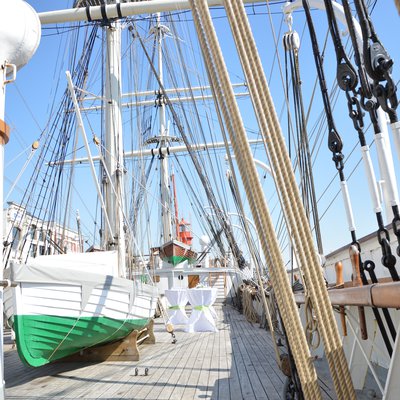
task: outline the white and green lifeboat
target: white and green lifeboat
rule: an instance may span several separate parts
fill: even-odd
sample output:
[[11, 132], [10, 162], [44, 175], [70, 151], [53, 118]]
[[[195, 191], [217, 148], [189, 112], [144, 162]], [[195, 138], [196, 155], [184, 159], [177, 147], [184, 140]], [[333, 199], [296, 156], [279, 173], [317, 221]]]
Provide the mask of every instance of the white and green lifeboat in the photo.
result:
[[5, 295], [5, 312], [15, 333], [17, 347], [20, 357], [26, 364], [36, 367], [65, 357], [87, 348], [115, 341], [126, 336], [134, 330], [143, 328], [154, 315], [157, 299], [157, 289], [152, 285], [145, 283], [142, 278], [134, 281], [115, 276], [117, 265], [117, 253], [108, 251], [104, 252], [47, 256], [31, 259], [27, 264], [11, 263], [11, 279], [19, 284], [15, 288], [8, 288]]

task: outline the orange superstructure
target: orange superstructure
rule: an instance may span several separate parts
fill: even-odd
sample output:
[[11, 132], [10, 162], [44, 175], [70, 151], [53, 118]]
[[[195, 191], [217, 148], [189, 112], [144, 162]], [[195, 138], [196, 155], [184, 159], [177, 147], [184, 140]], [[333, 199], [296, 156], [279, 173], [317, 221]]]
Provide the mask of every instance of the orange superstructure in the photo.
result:
[[179, 224], [178, 240], [185, 244], [190, 245], [192, 244], [193, 236], [190, 227], [190, 223], [186, 221], [182, 218]]

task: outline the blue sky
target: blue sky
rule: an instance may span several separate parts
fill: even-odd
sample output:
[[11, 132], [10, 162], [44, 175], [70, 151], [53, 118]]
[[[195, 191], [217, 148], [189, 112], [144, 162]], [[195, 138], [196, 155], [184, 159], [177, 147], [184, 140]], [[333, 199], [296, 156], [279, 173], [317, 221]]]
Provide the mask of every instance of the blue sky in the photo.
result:
[[[67, 69], [67, 34], [61, 34], [53, 27], [46, 27], [38, 50], [31, 62], [18, 73], [17, 82], [7, 87], [6, 119], [13, 129], [10, 143], [6, 146], [5, 195], [27, 159], [31, 143], [37, 139], [46, 125], [57, 85], [64, 87], [65, 81], [60, 71]], [[282, 91], [277, 64], [273, 62], [274, 47], [268, 17], [260, 7], [256, 7], [254, 14], [249, 16], [268, 77], [272, 76], [270, 83], [271, 91], [276, 100], [276, 107], [279, 114], [283, 103]], [[399, 28], [399, 17], [392, 1], [378, 0], [372, 16], [374, 24], [379, 37], [395, 61], [400, 63]], [[359, 237], [375, 229], [375, 220], [372, 212], [366, 183], [360, 166], [349, 180], [349, 185]], [[327, 212], [321, 222], [325, 233], [324, 242], [327, 253], [336, 247], [348, 243], [349, 239], [342, 204], [339, 199]], [[347, 107], [344, 96], [340, 94], [339, 103], [334, 112], [337, 125], [345, 144], [344, 154], [348, 155], [357, 141], [357, 137], [347, 116]], [[315, 76], [314, 62], [310, 50], [308, 32], [305, 32], [301, 50], [301, 64], [305, 98], [311, 92]], [[242, 74], [233, 53], [228, 24], [226, 20], [217, 18], [215, 20], [228, 64], [239, 81]], [[335, 173], [329, 152], [325, 149], [318, 158], [315, 178], [317, 189], [322, 192]], [[72, 1], [31, 0], [27, 1], [39, 12], [47, 10], [67, 8]], [[333, 49], [328, 45], [325, 67], [329, 87], [333, 81], [335, 61], [331, 54]], [[313, 16], [320, 33], [319, 40], [322, 41], [326, 32], [326, 17], [321, 11], [314, 11]], [[271, 4], [273, 22], [277, 36], [281, 25], [282, 17], [279, 12], [282, 5]], [[264, 184], [272, 210], [277, 201], [273, 194], [273, 182], [267, 178]], [[346, 163], [346, 172], [352, 170], [359, 160], [359, 152], [358, 147]], [[303, 13], [295, 13], [294, 18], [294, 28], [302, 33], [304, 18]], [[338, 188], [338, 184], [332, 186], [331, 193], [321, 200], [321, 208], [325, 210]], [[399, 64], [395, 64], [393, 75], [397, 81], [400, 76]], [[321, 103], [316, 101], [313, 111], [315, 115], [322, 111]], [[31, 172], [27, 170], [18, 186], [22, 187]], [[255, 121], [249, 121], [249, 126], [257, 131]], [[368, 143], [373, 139], [372, 132], [367, 132]], [[260, 151], [256, 156], [265, 161], [265, 157]], [[396, 171], [400, 167], [394, 153]], [[17, 198], [18, 188], [9, 200]], [[322, 140], [321, 148], [326, 147], [326, 140]], [[280, 32], [286, 31], [284, 24]], [[277, 41], [281, 43], [281, 34]], [[249, 9], [249, 15], [254, 13]], [[280, 46], [281, 58], [283, 53]], [[213, 15], [218, 16], [218, 11]]]

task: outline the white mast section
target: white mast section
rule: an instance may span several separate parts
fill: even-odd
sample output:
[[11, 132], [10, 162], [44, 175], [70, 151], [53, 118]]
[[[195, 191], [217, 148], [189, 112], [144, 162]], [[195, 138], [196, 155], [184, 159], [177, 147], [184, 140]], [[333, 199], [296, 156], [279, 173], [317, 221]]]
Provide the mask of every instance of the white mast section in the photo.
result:
[[[160, 180], [161, 202], [161, 206], [163, 234], [163, 241], [166, 242], [172, 240], [171, 200], [170, 197], [169, 176], [168, 155], [160, 154]], [[166, 32], [168, 32], [168, 28], [160, 23], [160, 12], [157, 15], [157, 22], [153, 31], [157, 38], [158, 64], [158, 74], [161, 85], [164, 85], [163, 76], [162, 42]], [[160, 87], [159, 92], [159, 100], [158, 104], [159, 112], [159, 131], [160, 147], [165, 147], [168, 142], [169, 133], [166, 124], [166, 120], [164, 98]]]
[[[120, 276], [125, 276], [126, 267], [125, 256], [125, 239], [123, 217], [124, 194], [123, 179], [124, 170], [123, 163], [122, 118], [120, 105], [121, 101], [121, 29], [119, 21], [110, 24], [106, 29], [106, 37], [107, 47], [106, 51], [105, 90], [106, 103], [105, 114], [105, 163], [109, 176], [104, 181], [104, 188], [107, 214], [110, 218], [111, 230], [105, 228], [103, 243], [107, 249], [114, 249], [116, 244], [118, 251], [118, 267]], [[112, 232], [116, 234], [112, 238]]]

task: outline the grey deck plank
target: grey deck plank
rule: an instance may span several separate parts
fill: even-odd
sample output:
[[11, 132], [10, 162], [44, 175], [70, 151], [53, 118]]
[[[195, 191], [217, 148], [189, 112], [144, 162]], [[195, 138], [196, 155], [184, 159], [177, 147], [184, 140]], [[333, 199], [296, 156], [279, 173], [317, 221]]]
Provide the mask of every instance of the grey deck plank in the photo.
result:
[[196, 344], [198, 344], [198, 340], [195, 339], [198, 334], [194, 334], [189, 334], [188, 338], [191, 339], [186, 342], [186, 345], [181, 344], [180, 347], [183, 351], [179, 353], [179, 356], [176, 361], [175, 367], [173, 371], [169, 382], [164, 388], [160, 394], [157, 399], [162, 400], [176, 399], [174, 393], [176, 390], [178, 391], [186, 385], [184, 378], [184, 374], [185, 368], [190, 366], [195, 353]]
[[169, 398], [171, 400], [184, 399], [188, 398], [184, 396], [185, 390], [190, 388], [190, 386], [197, 385], [197, 379], [196, 382], [191, 380], [194, 367], [197, 360], [198, 362], [202, 361], [205, 352], [207, 352], [207, 347], [204, 348], [205, 338], [211, 334], [207, 333], [208, 334], [201, 333], [193, 333], [196, 337], [193, 339], [197, 339], [194, 344], [192, 350], [190, 354], [187, 358], [186, 362], [184, 366], [181, 370], [176, 372], [181, 373], [177, 379], [177, 385], [173, 389]]
[[115, 398], [123, 399], [130, 398], [144, 399], [147, 397], [153, 399], [158, 399], [161, 393], [168, 387], [171, 376], [176, 367], [176, 362], [181, 356], [181, 347], [187, 345], [185, 340], [183, 343], [172, 344], [169, 336], [169, 341], [161, 343], [160, 352], [154, 353], [152, 350], [151, 355], [145, 356], [139, 367], [143, 370], [145, 367], [149, 368], [149, 374], [147, 377], [142, 375], [135, 376], [129, 381], [135, 384], [130, 387], [128, 386], [120, 390]]
[[[267, 351], [269, 349], [266, 345], [265, 339], [267, 336], [264, 331], [259, 328], [257, 324], [246, 326], [244, 321], [231, 322], [237, 325], [235, 330], [238, 334], [239, 349], [245, 362], [247, 372], [253, 383], [253, 388], [256, 398], [280, 399], [282, 395], [283, 381], [283, 375], [279, 370], [275, 357], [275, 353]], [[273, 350], [271, 345], [269, 350]]]
[[173, 374], [175, 370], [176, 362], [178, 358], [182, 352], [184, 348], [190, 344], [187, 340], [180, 332], [176, 332], [176, 336], [178, 341], [174, 348], [172, 352], [166, 352], [162, 360], [163, 364], [157, 372], [158, 372], [155, 376], [154, 382], [156, 383], [154, 387], [148, 392], [144, 398], [149, 399], [159, 399], [160, 395], [165, 389], [169, 385], [173, 384], [172, 379]]
[[212, 333], [208, 334], [202, 334], [198, 342], [198, 347], [193, 355], [193, 362], [190, 368], [186, 368], [186, 373], [185, 378], [181, 377], [181, 378], [186, 379], [186, 385], [183, 389], [183, 391], [175, 391], [174, 395], [180, 394], [182, 399], [192, 399], [196, 398], [196, 391], [198, 390], [200, 394], [204, 392], [205, 386], [204, 388], [200, 378], [206, 353], [208, 352], [208, 344], [212, 335]]
[[211, 355], [209, 350], [213, 343], [213, 334], [210, 333], [206, 335], [206, 341], [205, 346], [208, 350], [204, 352], [202, 359], [201, 367], [198, 378], [198, 383], [193, 394], [193, 399], [207, 398], [207, 391], [208, 379], [211, 361]]
[[229, 346], [229, 355], [228, 352], [228, 343], [230, 343], [229, 334], [229, 326], [226, 322], [225, 317], [226, 316], [220, 315], [220, 318], [224, 318], [220, 328], [222, 332], [219, 336], [219, 365], [218, 370], [219, 376], [218, 395], [218, 399], [223, 400], [230, 400], [231, 397], [229, 381], [230, 369], [230, 365], [229, 361], [231, 357], [231, 347]]

